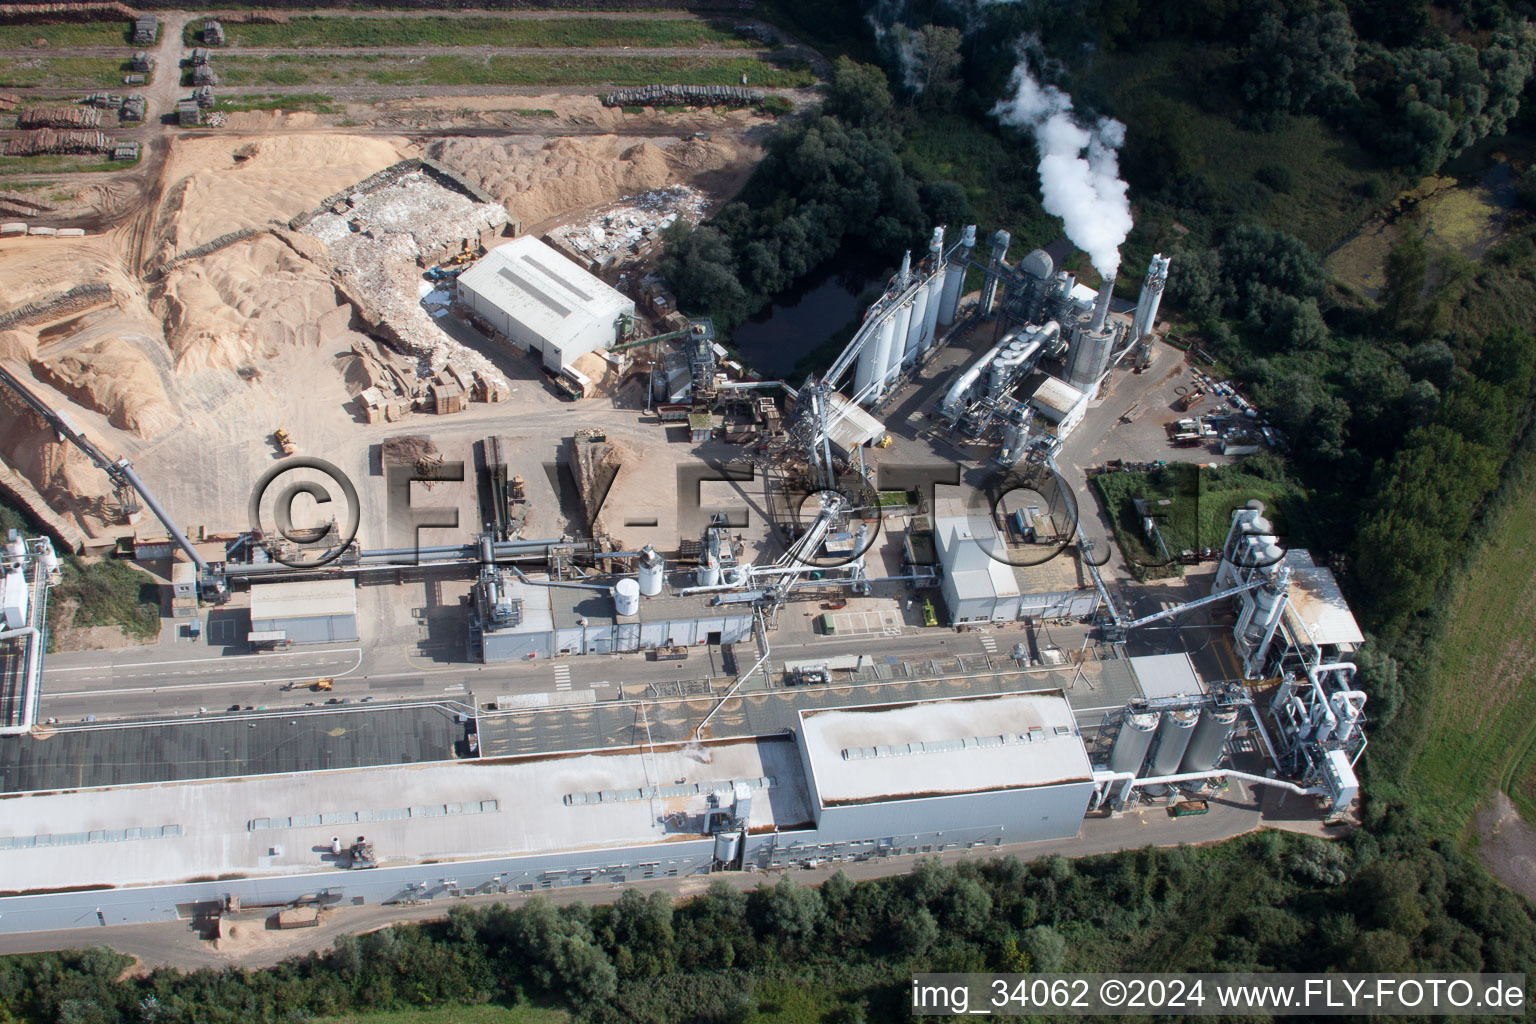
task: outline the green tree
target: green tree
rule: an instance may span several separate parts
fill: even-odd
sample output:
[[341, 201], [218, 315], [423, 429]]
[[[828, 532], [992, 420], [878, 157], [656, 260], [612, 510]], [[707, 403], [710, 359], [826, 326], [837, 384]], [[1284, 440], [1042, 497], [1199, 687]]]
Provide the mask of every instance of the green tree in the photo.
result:
[[948, 108], [954, 101], [960, 87], [959, 71], [962, 63], [960, 48], [962, 34], [959, 29], [929, 24], [918, 30], [915, 42], [920, 62], [918, 73], [921, 85], [921, 98], [923, 105], [932, 108]]
[[877, 66], [857, 63], [844, 55], [835, 62], [825, 107], [827, 112], [856, 126], [868, 126], [880, 123], [887, 118], [893, 104], [888, 81], [883, 71]]
[[1357, 99], [1352, 79], [1356, 64], [1356, 36], [1348, 18], [1342, 11], [1310, 12], [1286, 22], [1275, 10], [1262, 15], [1241, 61], [1245, 75], [1241, 91], [1254, 110], [1267, 114], [1300, 113], [1311, 110], [1330, 112], [1353, 107]]
[[1411, 330], [1419, 318], [1422, 310], [1428, 267], [1428, 252], [1422, 237], [1415, 231], [1407, 230], [1391, 248], [1384, 266], [1384, 285], [1379, 298], [1384, 323], [1390, 330]]
[[1049, 973], [1061, 971], [1066, 963], [1067, 945], [1065, 938], [1051, 925], [1039, 925], [1023, 931], [1020, 940], [1021, 948], [1034, 966], [1034, 970], [1041, 973]]

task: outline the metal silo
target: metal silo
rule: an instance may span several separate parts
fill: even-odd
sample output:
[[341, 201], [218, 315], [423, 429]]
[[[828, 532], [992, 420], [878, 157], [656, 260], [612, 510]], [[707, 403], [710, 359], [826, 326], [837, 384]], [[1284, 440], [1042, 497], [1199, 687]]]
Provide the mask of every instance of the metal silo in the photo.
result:
[[855, 379], [856, 394], [867, 394], [870, 402], [876, 401], [883, 390], [883, 384], [870, 388], [876, 382], [882, 380], [893, 344], [895, 324], [893, 315], [886, 315], [865, 343], [861, 352]]
[[1160, 718], [1156, 712], [1126, 713], [1111, 750], [1109, 764], [1110, 770], [1119, 773], [1127, 772], [1139, 773]]
[[1157, 731], [1157, 745], [1147, 773], [1152, 776], [1172, 775], [1177, 773], [1200, 715], [1198, 709], [1182, 709], [1164, 713]]
[[917, 288], [911, 300], [913, 308], [910, 318], [909, 327], [901, 359], [901, 364], [909, 364], [915, 360], [923, 339], [928, 303], [928, 290], [925, 283]]
[[964, 230], [959, 248], [953, 255], [945, 271], [938, 319], [939, 325], [948, 326], [955, 321], [970, 257], [976, 241], [976, 225], [968, 225]]
[[641, 594], [648, 597], [660, 595], [663, 587], [665, 562], [662, 556], [649, 544], [642, 549], [638, 564], [638, 582]]
[[887, 388], [892, 380], [899, 374], [905, 342], [913, 314], [913, 303], [909, 300], [897, 308], [893, 315], [893, 339], [886, 357], [880, 379], [882, 392]]
[[1215, 767], [1234, 728], [1238, 714], [1237, 709], [1208, 707], [1203, 710], [1190, 738], [1178, 771], [1184, 773], [1209, 771]]

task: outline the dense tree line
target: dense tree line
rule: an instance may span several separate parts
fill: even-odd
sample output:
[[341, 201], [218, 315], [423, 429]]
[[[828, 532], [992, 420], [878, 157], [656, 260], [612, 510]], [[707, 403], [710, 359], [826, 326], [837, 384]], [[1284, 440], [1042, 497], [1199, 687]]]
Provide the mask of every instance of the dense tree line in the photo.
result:
[[840, 874], [815, 889], [784, 877], [745, 893], [717, 881], [703, 895], [674, 904], [665, 894], [627, 891], [612, 906], [555, 905], [537, 896], [520, 905], [455, 906], [444, 921], [337, 938], [333, 947], [262, 971], [157, 971], [120, 980], [129, 960], [102, 949], [0, 958], [0, 1021], [118, 1022], [286, 1022], [345, 1012], [532, 1000], [571, 1007], [581, 1020], [619, 1024], [743, 1021], [759, 1008], [798, 998], [803, 1021], [848, 1022], [907, 1019], [907, 980], [913, 971], [1410, 971], [1529, 972], [1536, 968], [1536, 921], [1451, 845], [1427, 842], [1400, 808], [1371, 803], [1369, 829], [1339, 843], [1274, 832], [1246, 836], [1215, 848], [1146, 849], [1073, 861], [1058, 857], [920, 863], [910, 874], [857, 883]]
[[900, 133], [892, 115], [892, 96], [885, 76], [878, 68], [842, 58], [837, 64], [825, 104], [812, 115], [782, 123], [767, 144], [767, 153], [739, 197], [697, 228], [680, 221], [668, 230], [662, 270], [673, 284], [683, 310], [710, 314], [726, 332], [847, 246], [855, 245], [878, 256], [896, 259], [904, 249], [919, 247], [932, 224], [961, 222], [966, 214], [965, 194], [951, 183], [921, 181], [908, 174], [899, 155]]

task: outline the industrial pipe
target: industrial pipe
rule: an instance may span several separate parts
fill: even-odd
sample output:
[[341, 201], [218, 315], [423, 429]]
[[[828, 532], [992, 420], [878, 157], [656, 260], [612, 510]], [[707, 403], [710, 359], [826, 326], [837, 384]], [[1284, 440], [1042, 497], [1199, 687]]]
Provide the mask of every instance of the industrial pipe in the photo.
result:
[[612, 588], [605, 584], [584, 584], [561, 581], [535, 580], [529, 577], [517, 566], [511, 564], [510, 568], [520, 581], [528, 585], [541, 587], [596, 590], [608, 593]]
[[38, 697], [37, 682], [41, 642], [41, 634], [37, 627], [31, 625], [11, 630], [0, 631], [0, 640], [28, 638], [26, 663], [24, 671], [20, 725], [0, 727], [0, 736], [27, 734], [35, 722], [36, 705]]

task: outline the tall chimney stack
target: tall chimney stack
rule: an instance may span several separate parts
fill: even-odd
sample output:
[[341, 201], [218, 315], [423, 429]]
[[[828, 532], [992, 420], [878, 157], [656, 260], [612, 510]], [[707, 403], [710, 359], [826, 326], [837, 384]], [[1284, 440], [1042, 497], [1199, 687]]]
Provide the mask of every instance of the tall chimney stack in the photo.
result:
[[1095, 303], [1089, 328], [1091, 332], [1097, 333], [1103, 330], [1108, 316], [1110, 303], [1114, 289], [1115, 279], [1111, 277], [1105, 279], [1100, 289]]

